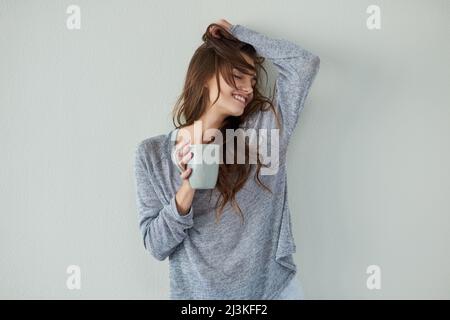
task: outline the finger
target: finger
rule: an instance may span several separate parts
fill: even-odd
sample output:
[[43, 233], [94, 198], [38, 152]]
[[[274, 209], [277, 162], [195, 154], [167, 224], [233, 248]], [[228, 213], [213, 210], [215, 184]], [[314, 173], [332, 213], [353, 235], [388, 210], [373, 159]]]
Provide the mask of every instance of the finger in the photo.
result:
[[180, 174], [180, 178], [183, 179], [187, 179], [189, 176], [192, 170], [192, 168], [187, 168], [185, 171]]
[[180, 158], [184, 155], [185, 151], [184, 153], [184, 148], [190, 143], [190, 139], [187, 139], [187, 140], [183, 142], [178, 146], [177, 145], [176, 152], [177, 156]]
[[183, 171], [184, 169], [183, 165], [188, 162], [182, 163], [182, 162], [186, 155], [190, 153], [190, 146], [188, 145], [183, 148], [182, 152], [180, 152], [177, 158], [177, 163], [183, 167]]
[[217, 27], [215, 27], [213, 28], [211, 34], [212, 32], [213, 37], [218, 38], [220, 38], [220, 35]]
[[177, 151], [180, 152], [186, 145], [190, 143], [190, 139], [186, 139], [188, 140], [184, 140], [181, 144], [177, 146]]
[[180, 174], [184, 172], [184, 168], [181, 168], [179, 164], [177, 162], [176, 166]]
[[192, 152], [190, 152], [187, 154], [181, 159], [180, 164], [182, 166], [183, 166], [188, 163], [188, 162], [192, 157]]
[[187, 154], [190, 152], [191, 146], [189, 143], [188, 145], [184, 146], [181, 153], [180, 154], [180, 158], [182, 158]]

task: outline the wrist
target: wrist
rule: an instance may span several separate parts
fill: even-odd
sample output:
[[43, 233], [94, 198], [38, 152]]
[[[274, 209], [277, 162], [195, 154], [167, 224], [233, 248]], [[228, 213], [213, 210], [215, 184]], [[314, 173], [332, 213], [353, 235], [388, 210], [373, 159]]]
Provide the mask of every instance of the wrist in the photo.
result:
[[192, 203], [194, 195], [195, 189], [192, 189], [189, 184], [183, 183], [182, 185], [176, 194], [175, 199], [176, 204], [178, 212], [181, 215], [185, 215], [189, 213]]
[[186, 178], [185, 181], [184, 179], [180, 188], [185, 194], [190, 195], [188, 194], [193, 194], [195, 193], [195, 189], [192, 188], [188, 180]]

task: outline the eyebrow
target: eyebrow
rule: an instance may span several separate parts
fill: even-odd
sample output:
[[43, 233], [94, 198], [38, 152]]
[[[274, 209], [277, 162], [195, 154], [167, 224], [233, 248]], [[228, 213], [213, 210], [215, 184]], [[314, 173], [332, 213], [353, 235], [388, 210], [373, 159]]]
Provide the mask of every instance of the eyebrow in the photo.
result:
[[[252, 73], [249, 75], [252, 75], [256, 80], [256, 73]], [[238, 68], [233, 68], [242, 73], [246, 73], [242, 71]]]
[[257, 80], [257, 77], [255, 73], [251, 73], [253, 74], [249, 74], [253, 76], [253, 79]]
[[[255, 81], [255, 85], [256, 83], [258, 80], [258, 79], [256, 75], [256, 73], [252, 73], [250, 74], [254, 77], [252, 77], [252, 81]], [[240, 71], [238, 72], [245, 73], [243, 72], [236, 68], [236, 70]]]

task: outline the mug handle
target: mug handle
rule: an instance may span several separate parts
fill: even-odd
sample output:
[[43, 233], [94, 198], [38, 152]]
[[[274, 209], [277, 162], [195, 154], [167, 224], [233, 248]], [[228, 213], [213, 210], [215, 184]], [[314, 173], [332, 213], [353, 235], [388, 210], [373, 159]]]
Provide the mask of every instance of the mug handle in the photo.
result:
[[180, 174], [184, 171], [182, 169], [179, 165], [177, 160], [176, 151], [176, 150], [175, 147], [171, 153], [171, 158], [173, 163], [179, 172]]
[[180, 174], [184, 171], [183, 170], [178, 164], [177, 158], [176, 155], [176, 150], [175, 147], [172, 153], [172, 161], [174, 162], [175, 166], [178, 170]]

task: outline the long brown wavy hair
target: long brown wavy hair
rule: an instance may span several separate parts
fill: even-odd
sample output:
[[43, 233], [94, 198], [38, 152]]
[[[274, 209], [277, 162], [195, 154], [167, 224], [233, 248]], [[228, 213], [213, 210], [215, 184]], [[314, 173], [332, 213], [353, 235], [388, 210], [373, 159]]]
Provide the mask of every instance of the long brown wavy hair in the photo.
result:
[[[214, 23], [209, 25], [202, 37], [203, 42], [196, 50], [190, 61], [185, 80], [183, 89], [175, 104], [172, 114], [173, 122], [176, 128], [182, 128], [193, 124], [207, 110], [209, 102], [209, 90], [203, 85], [215, 75], [219, 92], [213, 104], [220, 98], [220, 82], [219, 73], [230, 86], [236, 87], [232, 71], [234, 67], [244, 73], [249, 74], [253, 71], [256, 75], [256, 82], [253, 92], [253, 98], [246, 106], [241, 116], [228, 116], [219, 129], [225, 138], [226, 129], [238, 129], [249, 118], [256, 113], [271, 110], [275, 115], [278, 127], [280, 127], [280, 121], [272, 100], [264, 96], [261, 92], [260, 81], [261, 71], [264, 71], [267, 85], [267, 72], [263, 65], [265, 58], [258, 55], [254, 47], [247, 43], [240, 41], [227, 30], [220, 25]], [[219, 191], [221, 196], [217, 199], [216, 208], [216, 224], [222, 213], [228, 201], [240, 215], [243, 221], [244, 217], [235, 197], [237, 192], [243, 187], [251, 172], [253, 164], [248, 163], [238, 164], [236, 160], [236, 151], [237, 145], [235, 142], [234, 163], [226, 163], [225, 151], [223, 154], [223, 163], [219, 164], [219, 170], [218, 181], [215, 188]], [[256, 172], [254, 178], [258, 185], [271, 193], [270, 189], [262, 183], [259, 176], [261, 167], [268, 165], [261, 163], [258, 153]], [[209, 31], [212, 26], [219, 28], [220, 39], [215, 37]], [[243, 52], [254, 61], [255, 67], [248, 63], [243, 56]], [[249, 150], [249, 146], [245, 140], [245, 155]]]

